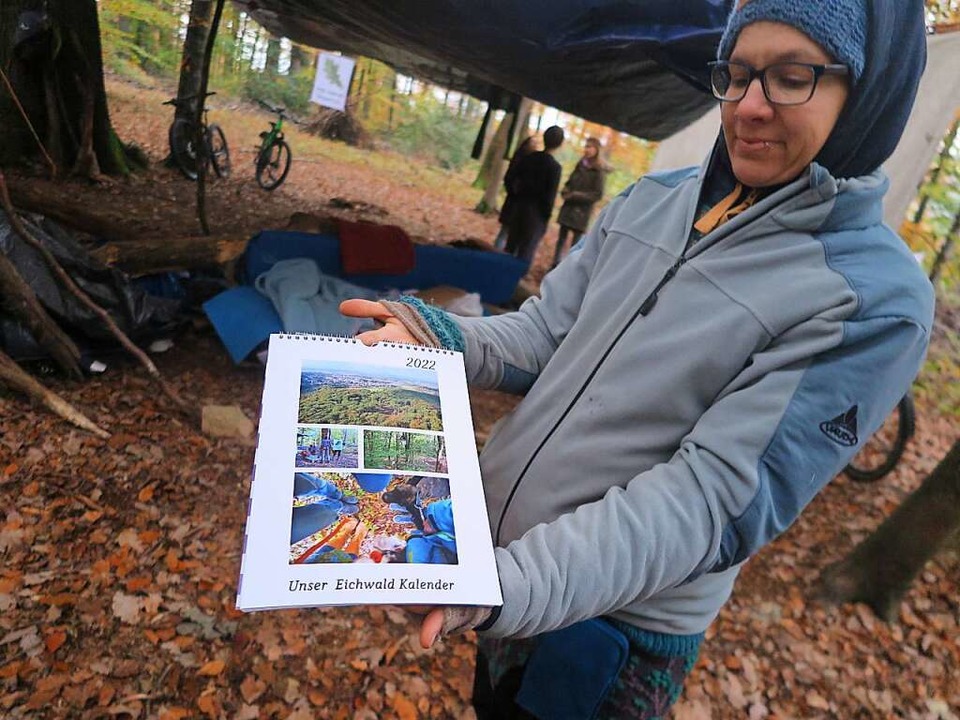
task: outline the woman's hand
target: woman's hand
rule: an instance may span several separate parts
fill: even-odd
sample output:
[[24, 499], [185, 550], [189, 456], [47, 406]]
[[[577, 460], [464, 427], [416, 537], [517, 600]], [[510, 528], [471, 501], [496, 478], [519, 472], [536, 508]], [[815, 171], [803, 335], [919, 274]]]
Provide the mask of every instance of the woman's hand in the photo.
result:
[[407, 330], [401, 322], [380, 303], [361, 299], [351, 299], [341, 303], [339, 307], [340, 313], [348, 317], [363, 318], [370, 318], [384, 325], [376, 329], [358, 334], [356, 338], [366, 345], [373, 345], [381, 341], [411, 344], [420, 344]]
[[491, 615], [491, 608], [471, 606], [415, 606], [405, 607], [409, 612], [422, 617], [419, 635], [419, 640], [422, 648], [427, 649], [433, 646], [436, 641], [446, 635], [465, 632], [482, 624]]

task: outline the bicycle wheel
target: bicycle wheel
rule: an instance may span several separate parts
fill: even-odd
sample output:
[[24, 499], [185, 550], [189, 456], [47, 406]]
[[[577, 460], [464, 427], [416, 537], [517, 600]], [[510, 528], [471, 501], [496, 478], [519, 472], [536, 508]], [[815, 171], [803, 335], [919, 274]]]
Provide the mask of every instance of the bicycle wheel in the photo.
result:
[[209, 155], [214, 171], [219, 178], [225, 178], [229, 177], [231, 170], [231, 164], [228, 145], [223, 131], [219, 125], [214, 124], [207, 127], [206, 139]]
[[901, 458], [907, 443], [915, 431], [915, 409], [912, 397], [908, 392], [901, 400], [894, 412], [889, 416], [881, 427], [864, 445], [843, 471], [853, 480], [860, 482], [872, 482], [880, 479], [892, 471]]
[[188, 179], [197, 180], [197, 156], [195, 144], [196, 132], [196, 125], [192, 122], [181, 118], [174, 121], [170, 126], [168, 136], [171, 156], [175, 164]]
[[278, 139], [267, 148], [261, 151], [257, 158], [256, 169], [256, 178], [259, 185], [264, 189], [269, 191], [275, 189], [284, 182], [289, 171], [291, 163], [291, 152], [288, 144], [283, 140]]

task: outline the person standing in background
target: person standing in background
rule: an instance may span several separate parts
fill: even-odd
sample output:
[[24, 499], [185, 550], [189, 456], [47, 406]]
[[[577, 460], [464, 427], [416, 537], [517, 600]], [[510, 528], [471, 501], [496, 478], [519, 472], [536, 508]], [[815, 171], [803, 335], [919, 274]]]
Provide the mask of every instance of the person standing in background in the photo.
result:
[[509, 223], [513, 206], [513, 194], [511, 186], [512, 177], [519, 160], [534, 152], [540, 150], [539, 136], [531, 135], [522, 141], [515, 151], [509, 163], [504, 179], [503, 184], [506, 191], [506, 196], [499, 215], [500, 229], [494, 243], [495, 250], [504, 250], [509, 229]]
[[[594, 205], [603, 198], [607, 168], [600, 157], [601, 144], [597, 138], [588, 137], [585, 142], [583, 156], [565, 183], [561, 193], [564, 202], [559, 213], [558, 220], [560, 227], [552, 267], [556, 267], [566, 252], [566, 248], [575, 245], [588, 227]], [[567, 239], [571, 236], [570, 245], [567, 246]]]
[[558, 126], [551, 126], [543, 134], [544, 150], [532, 153], [518, 161], [509, 180], [514, 196], [508, 226], [508, 234], [505, 251], [529, 263], [534, 257], [537, 247], [545, 232], [557, 195], [562, 169], [553, 155], [564, 141], [564, 130]]

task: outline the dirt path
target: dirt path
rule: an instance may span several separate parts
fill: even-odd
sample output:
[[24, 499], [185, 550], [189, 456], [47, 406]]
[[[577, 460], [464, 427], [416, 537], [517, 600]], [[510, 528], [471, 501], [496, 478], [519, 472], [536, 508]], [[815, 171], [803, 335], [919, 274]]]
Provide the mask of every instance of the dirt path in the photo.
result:
[[[259, 189], [254, 178], [254, 149], [273, 116], [252, 105], [222, 102], [214, 97], [208, 119], [223, 126], [231, 149], [232, 177], [207, 183], [208, 220], [212, 234], [247, 237], [262, 229], [284, 227], [294, 211], [401, 225], [416, 241], [442, 244], [469, 239], [491, 242], [500, 228], [495, 215], [479, 215], [472, 210], [483, 193], [470, 187], [472, 177], [428, 166], [393, 153], [358, 149], [303, 134], [296, 125], [287, 124], [286, 136], [292, 147], [293, 163], [286, 183], [272, 193]], [[162, 90], [141, 88], [114, 80], [108, 83], [112, 121], [120, 137], [141, 147], [151, 159], [150, 171], [100, 185], [74, 180], [65, 187], [70, 199], [92, 208], [127, 235], [140, 238], [197, 235], [202, 233], [196, 214], [196, 185], [161, 163], [168, 153], [167, 130], [172, 115], [162, 103], [169, 95]], [[530, 275], [538, 281], [545, 271], [556, 239], [556, 228], [551, 225]], [[10, 184], [27, 182], [43, 193], [64, 193], [64, 186], [11, 171]]]

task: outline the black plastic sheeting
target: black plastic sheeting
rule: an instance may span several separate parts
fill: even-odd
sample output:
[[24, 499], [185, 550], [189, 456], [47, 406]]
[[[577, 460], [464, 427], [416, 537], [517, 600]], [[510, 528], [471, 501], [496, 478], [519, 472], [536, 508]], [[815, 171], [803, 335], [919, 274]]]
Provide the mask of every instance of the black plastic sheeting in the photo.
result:
[[525, 95], [546, 105], [651, 141], [663, 139], [702, 116], [715, 102], [708, 92], [707, 63], [713, 59], [732, 0], [233, 0], [274, 34], [314, 47], [380, 59], [405, 74], [473, 95], [500, 108], [508, 107], [510, 94]]
[[[33, 237], [49, 250], [73, 281], [110, 315], [119, 328], [135, 342], [143, 342], [165, 334], [181, 321], [179, 315], [182, 303], [178, 300], [149, 295], [121, 272], [105, 265], [91, 257], [74, 238], [54, 222], [40, 216], [22, 215], [22, 220]], [[78, 345], [85, 356], [119, 347], [118, 343], [100, 319], [57, 280], [38, 251], [26, 243], [10, 226], [7, 217], [0, 215], [0, 251], [11, 261], [21, 277], [31, 288], [46, 311]], [[0, 307], [0, 346], [13, 359], [19, 361], [44, 359], [48, 355], [27, 330]]]

